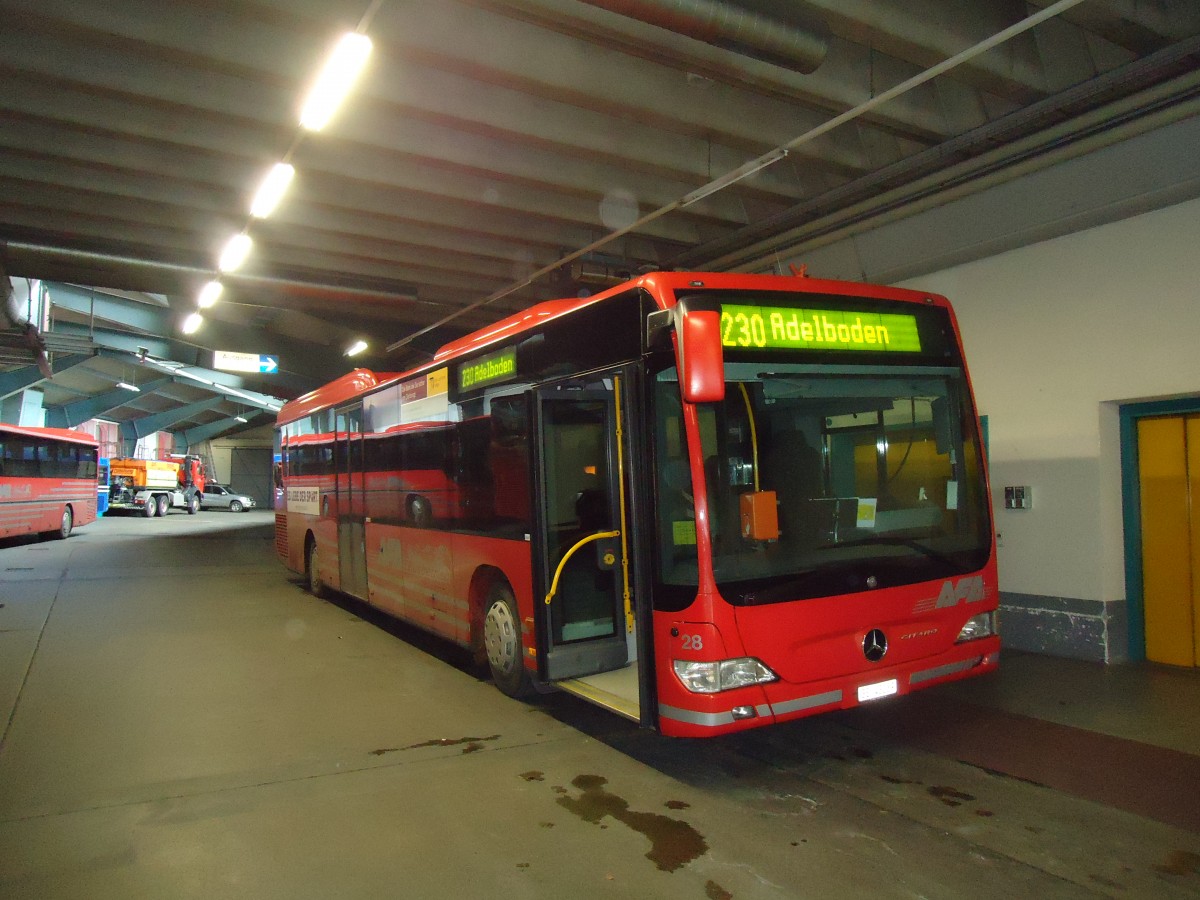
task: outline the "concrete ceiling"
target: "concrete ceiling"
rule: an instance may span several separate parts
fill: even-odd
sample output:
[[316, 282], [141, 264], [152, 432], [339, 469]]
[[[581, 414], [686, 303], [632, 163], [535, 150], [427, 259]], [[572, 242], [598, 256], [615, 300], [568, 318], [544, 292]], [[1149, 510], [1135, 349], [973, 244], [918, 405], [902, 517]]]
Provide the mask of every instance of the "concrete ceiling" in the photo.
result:
[[[287, 398], [347, 370], [343, 349], [359, 335], [373, 344], [363, 363], [384, 370], [406, 369], [442, 343], [540, 299], [577, 294], [603, 278], [644, 268], [745, 268], [783, 249], [775, 235], [818, 235], [953, 183], [959, 187], [1102, 128], [1196, 99], [1200, 54], [1200, 4], [1192, 0], [1088, 0], [813, 139], [796, 139], [1051, 5], [1049, 0], [807, 0], [594, 0], [103, 0], [0, 0], [0, 262], [20, 295], [31, 278], [51, 281], [53, 330], [73, 357], [97, 347], [129, 355], [154, 338], [149, 357], [207, 367], [214, 349], [278, 355], [283, 374], [239, 380], [240, 386]], [[359, 27], [376, 45], [367, 70], [345, 106], [323, 132], [302, 134], [296, 120], [302, 97], [337, 35]], [[247, 227], [256, 246], [200, 332], [186, 338], [178, 332], [227, 237]], [[278, 211], [268, 220], [249, 222], [249, 198], [269, 166], [289, 153], [298, 175]], [[706, 193], [722, 176], [781, 147], [787, 156], [721, 190]], [[20, 333], [10, 328], [0, 368], [26, 368]], [[172, 382], [179, 407], [195, 403], [192, 386]]]

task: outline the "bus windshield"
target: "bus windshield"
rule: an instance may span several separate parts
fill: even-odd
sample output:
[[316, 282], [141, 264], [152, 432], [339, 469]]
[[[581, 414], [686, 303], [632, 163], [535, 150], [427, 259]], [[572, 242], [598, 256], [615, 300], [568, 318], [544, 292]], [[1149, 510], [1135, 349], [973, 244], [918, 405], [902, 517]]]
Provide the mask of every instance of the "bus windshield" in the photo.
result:
[[[700, 452], [707, 489], [714, 575], [724, 598], [737, 605], [833, 595], [947, 577], [979, 569], [990, 553], [990, 521], [976, 428], [963, 373], [958, 367], [732, 363], [725, 366], [725, 401], [698, 406]], [[660, 494], [661, 580], [667, 584], [697, 584], [697, 563], [690, 474], [684, 458], [682, 411], [674, 369], [658, 375], [657, 423]], [[778, 520], [765, 533], [756, 533], [744, 521], [750, 495], [758, 494]]]

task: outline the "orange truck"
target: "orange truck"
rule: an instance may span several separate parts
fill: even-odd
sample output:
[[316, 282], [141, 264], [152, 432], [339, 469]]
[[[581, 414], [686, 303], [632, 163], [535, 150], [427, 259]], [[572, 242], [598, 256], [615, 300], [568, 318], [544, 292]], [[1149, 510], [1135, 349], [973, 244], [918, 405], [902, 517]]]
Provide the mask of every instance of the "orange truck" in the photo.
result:
[[199, 456], [187, 455], [168, 460], [159, 460], [128, 458], [114, 458], [110, 460], [110, 477], [109, 510], [130, 510], [139, 512], [146, 517], [164, 516], [173, 508], [184, 509], [190, 515], [199, 511], [206, 478], [203, 463]]

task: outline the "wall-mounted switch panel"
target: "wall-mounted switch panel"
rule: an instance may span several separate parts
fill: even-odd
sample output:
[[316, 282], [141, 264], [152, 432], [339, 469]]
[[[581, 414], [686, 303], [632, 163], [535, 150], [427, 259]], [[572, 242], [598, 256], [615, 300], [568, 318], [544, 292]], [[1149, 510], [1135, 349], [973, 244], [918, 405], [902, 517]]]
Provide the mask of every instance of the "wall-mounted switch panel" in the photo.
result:
[[1032, 488], [1029, 486], [1005, 486], [1004, 491], [1005, 509], [1030, 509], [1032, 506]]

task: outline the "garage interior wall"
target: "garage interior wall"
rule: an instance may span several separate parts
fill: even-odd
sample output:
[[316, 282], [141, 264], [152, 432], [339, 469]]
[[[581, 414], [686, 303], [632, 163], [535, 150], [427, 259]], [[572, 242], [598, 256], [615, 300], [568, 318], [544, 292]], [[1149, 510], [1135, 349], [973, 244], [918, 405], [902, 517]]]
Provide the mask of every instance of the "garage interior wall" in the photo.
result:
[[[1120, 405], [1151, 400], [1200, 395], [1200, 292], [1191, 262], [1200, 246], [1200, 201], [1192, 201], [922, 277], [908, 284], [950, 296], [958, 313], [980, 412], [988, 416], [993, 503], [1001, 544], [998, 555], [1006, 638], [1014, 646], [1078, 657], [1118, 661], [1128, 657], [1121, 481]], [[1004, 510], [1003, 489], [1006, 485], [1033, 487], [1033, 506], [1026, 510]]]
[[[1144, 409], [1149, 401], [1200, 399], [1200, 291], [1194, 265], [1200, 242], [1200, 116], [1121, 138], [987, 189], [787, 254], [769, 265], [807, 264], [809, 275], [886, 283], [943, 294], [955, 304], [980, 413], [988, 417], [990, 471], [997, 533], [1003, 636], [1008, 647], [1105, 662], [1141, 658], [1141, 626], [1130, 619], [1123, 540], [1121, 409]], [[1032, 488], [1032, 508], [1004, 510], [1004, 486]]]
[[253, 496], [260, 509], [272, 508], [272, 474], [273, 430], [269, 427], [257, 428], [226, 439], [218, 438], [201, 445], [200, 453], [206, 456], [215, 474], [210, 476], [213, 481], [230, 486], [233, 490]]

